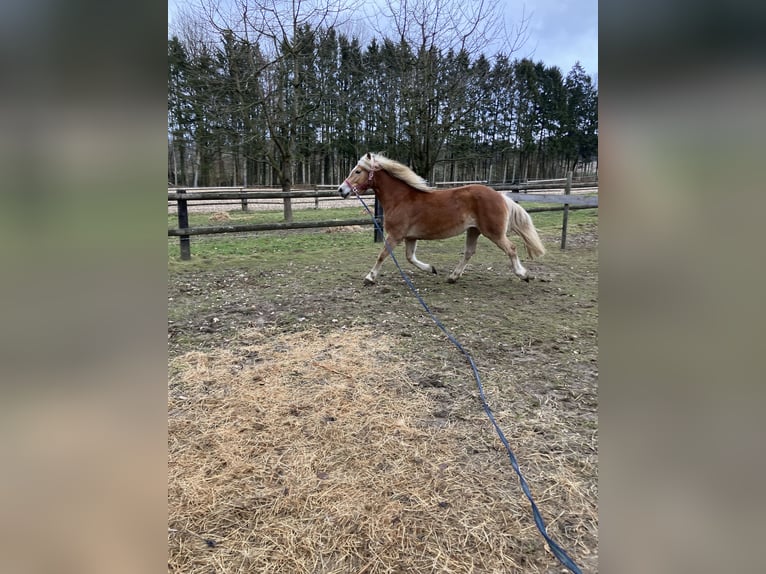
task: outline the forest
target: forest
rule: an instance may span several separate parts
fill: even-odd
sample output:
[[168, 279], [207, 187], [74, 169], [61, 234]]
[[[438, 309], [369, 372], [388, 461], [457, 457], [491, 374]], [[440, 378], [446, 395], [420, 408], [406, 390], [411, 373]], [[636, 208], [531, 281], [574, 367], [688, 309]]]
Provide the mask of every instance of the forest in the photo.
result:
[[577, 175], [595, 175], [598, 167], [598, 90], [578, 62], [565, 75], [558, 67], [501, 52], [489, 55], [460, 45], [448, 46], [406, 35], [374, 37], [365, 43], [333, 26], [314, 25], [306, 19], [280, 34], [247, 34], [220, 26], [202, 37], [172, 34], [168, 41], [168, 186], [277, 186], [288, 190], [298, 185], [338, 184], [365, 151], [379, 152], [408, 165], [432, 182], [478, 180], [511, 182], [560, 177], [572, 170]]

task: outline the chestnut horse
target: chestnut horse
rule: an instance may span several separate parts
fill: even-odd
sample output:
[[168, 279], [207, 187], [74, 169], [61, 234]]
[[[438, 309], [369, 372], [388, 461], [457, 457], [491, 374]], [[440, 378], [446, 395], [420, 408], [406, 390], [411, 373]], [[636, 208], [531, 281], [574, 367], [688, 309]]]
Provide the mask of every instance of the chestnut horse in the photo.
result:
[[[337, 190], [344, 199], [351, 193], [373, 188], [384, 210], [385, 241], [392, 250], [404, 239], [407, 260], [422, 270], [437, 273], [434, 267], [417, 259], [415, 253], [418, 240], [446, 239], [466, 231], [465, 251], [463, 258], [447, 279], [452, 284], [461, 277], [469, 260], [475, 252], [479, 235], [483, 234], [508, 255], [514, 274], [529, 282], [529, 275], [517, 256], [516, 249], [506, 235], [509, 229], [522, 237], [530, 259], [545, 254], [545, 249], [528, 213], [506, 195], [484, 185], [470, 185], [449, 189], [430, 189], [424, 180], [407, 167], [382, 155], [366, 153]], [[375, 264], [365, 279], [365, 284], [373, 284], [388, 253], [388, 247], [383, 247]]]

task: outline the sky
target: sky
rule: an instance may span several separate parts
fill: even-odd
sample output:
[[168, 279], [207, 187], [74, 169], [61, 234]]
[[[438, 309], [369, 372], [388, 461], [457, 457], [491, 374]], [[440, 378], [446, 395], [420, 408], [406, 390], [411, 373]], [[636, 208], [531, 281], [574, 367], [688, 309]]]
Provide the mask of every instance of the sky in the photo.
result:
[[[536, 0], [526, 3], [514, 0], [500, 0], [508, 30], [513, 29], [518, 25], [523, 13], [530, 18], [528, 26], [528, 40], [521, 50], [515, 53], [514, 57], [529, 57], [535, 61], [542, 61], [548, 66], [558, 66], [565, 76], [578, 60], [587, 73], [597, 82], [598, 76], [598, 0]], [[181, 6], [191, 0], [168, 0], [168, 17], [171, 22], [177, 5]], [[502, 50], [503, 46], [490, 48], [487, 55]]]
[[[598, 73], [598, 0], [536, 0], [526, 5], [526, 14], [531, 17], [529, 24], [529, 39], [518, 55], [522, 57], [527, 56], [536, 61], [541, 60], [548, 66], [558, 66], [565, 75], [578, 60], [588, 74], [595, 79]], [[520, 19], [523, 4], [511, 1], [504, 2], [507, 26]]]

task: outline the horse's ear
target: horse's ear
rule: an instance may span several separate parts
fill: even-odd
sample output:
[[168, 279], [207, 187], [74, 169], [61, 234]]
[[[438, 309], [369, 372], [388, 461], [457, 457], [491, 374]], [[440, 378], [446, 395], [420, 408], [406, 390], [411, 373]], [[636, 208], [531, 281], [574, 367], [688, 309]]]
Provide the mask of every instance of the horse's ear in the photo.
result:
[[366, 157], [367, 157], [368, 160], [371, 160], [372, 159], [371, 156], [370, 152], [368, 152]]

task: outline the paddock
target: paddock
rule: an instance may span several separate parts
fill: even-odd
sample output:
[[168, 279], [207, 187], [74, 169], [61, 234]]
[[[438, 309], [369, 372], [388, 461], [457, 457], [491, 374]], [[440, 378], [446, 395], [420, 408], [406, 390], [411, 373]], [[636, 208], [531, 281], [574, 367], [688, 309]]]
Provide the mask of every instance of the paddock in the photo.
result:
[[[376, 249], [366, 229], [343, 232], [276, 231], [245, 239], [249, 246], [221, 256], [214, 240], [199, 243], [194, 261], [169, 260], [169, 526], [169, 571], [350, 573], [419, 572], [563, 572], [537, 531], [506, 454], [481, 408], [469, 368], [408, 291], [391, 261], [384, 265], [378, 284], [366, 287], [360, 282]], [[445, 283], [446, 273], [431, 275], [409, 267], [399, 249], [396, 253], [423, 299], [476, 359], [491, 408], [510, 441], [551, 534], [585, 572], [598, 571], [597, 467], [598, 229], [595, 210], [572, 213], [567, 250], [557, 249], [559, 229], [536, 223], [549, 252], [539, 261], [523, 261], [536, 278], [527, 284], [509, 275], [505, 256], [482, 238], [465, 277], [455, 284]], [[459, 237], [420, 247], [440, 271], [453, 268], [463, 240]]]

